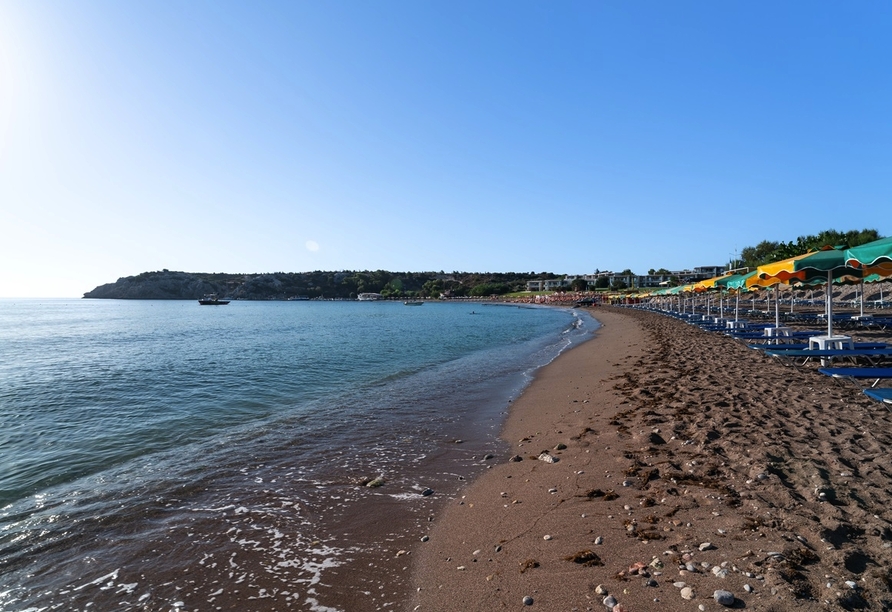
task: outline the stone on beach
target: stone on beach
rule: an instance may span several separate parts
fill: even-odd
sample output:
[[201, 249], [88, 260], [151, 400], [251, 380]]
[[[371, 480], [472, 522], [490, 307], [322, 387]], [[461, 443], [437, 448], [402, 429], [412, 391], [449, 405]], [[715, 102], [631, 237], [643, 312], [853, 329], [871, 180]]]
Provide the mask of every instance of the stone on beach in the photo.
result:
[[729, 607], [734, 605], [736, 598], [731, 592], [723, 590], [716, 590], [713, 595], [716, 602], [723, 606]]

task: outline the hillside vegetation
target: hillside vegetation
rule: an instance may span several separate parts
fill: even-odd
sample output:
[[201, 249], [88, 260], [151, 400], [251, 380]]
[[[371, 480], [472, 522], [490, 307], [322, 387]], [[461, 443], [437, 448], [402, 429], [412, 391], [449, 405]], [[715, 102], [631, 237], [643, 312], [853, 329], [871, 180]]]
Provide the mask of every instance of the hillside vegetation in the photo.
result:
[[560, 278], [554, 273], [473, 273], [360, 271], [242, 274], [216, 273], [196, 273], [162, 270], [121, 278], [113, 283], [102, 285], [84, 294], [84, 298], [135, 299], [196, 299], [210, 293], [237, 299], [260, 300], [281, 300], [298, 297], [333, 299], [351, 299], [362, 293], [379, 293], [386, 297], [439, 297], [442, 293], [453, 297], [498, 295], [524, 290], [528, 280]]

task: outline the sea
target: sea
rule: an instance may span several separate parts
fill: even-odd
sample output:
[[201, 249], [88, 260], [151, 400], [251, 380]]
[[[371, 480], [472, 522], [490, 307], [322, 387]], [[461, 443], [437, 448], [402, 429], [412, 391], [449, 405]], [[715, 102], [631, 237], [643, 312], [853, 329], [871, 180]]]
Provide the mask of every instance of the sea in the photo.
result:
[[511, 455], [498, 435], [510, 404], [531, 381], [537, 369], [591, 336], [598, 323], [584, 310], [475, 302], [430, 302], [410, 308], [400, 302], [234, 301], [225, 306], [201, 306], [191, 301], [83, 300], [6, 300], [0, 300], [0, 611], [71, 611], [304, 610], [328, 612], [403, 609], [411, 586], [411, 557], [438, 513], [474, 476]]

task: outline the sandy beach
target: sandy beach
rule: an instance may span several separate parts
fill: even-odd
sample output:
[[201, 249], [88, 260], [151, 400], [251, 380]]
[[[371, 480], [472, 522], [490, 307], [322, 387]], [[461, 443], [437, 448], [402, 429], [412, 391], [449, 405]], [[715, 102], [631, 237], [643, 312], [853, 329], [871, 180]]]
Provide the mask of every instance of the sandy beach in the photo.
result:
[[[534, 382], [512, 406], [502, 434], [512, 449], [493, 467], [448, 502], [434, 518], [428, 540], [415, 547], [412, 570], [416, 589], [407, 610], [603, 610], [615, 601], [614, 612], [719, 610], [726, 607], [755, 610], [886, 610], [892, 608], [892, 458], [892, 416], [885, 407], [866, 398], [857, 387], [832, 380], [809, 368], [789, 368], [735, 341], [658, 314], [625, 309], [599, 308], [593, 313], [603, 325], [594, 339], [571, 351], [541, 371]], [[716, 591], [727, 592], [724, 603], [716, 602]]]

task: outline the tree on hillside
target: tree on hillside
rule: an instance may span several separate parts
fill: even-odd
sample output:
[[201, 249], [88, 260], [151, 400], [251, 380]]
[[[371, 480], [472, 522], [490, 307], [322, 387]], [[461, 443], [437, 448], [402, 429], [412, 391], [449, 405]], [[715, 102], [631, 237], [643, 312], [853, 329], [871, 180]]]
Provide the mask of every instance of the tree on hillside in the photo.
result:
[[588, 283], [584, 278], [577, 277], [570, 283], [570, 287], [572, 291], [586, 291]]
[[881, 237], [876, 229], [866, 229], [844, 232], [833, 230], [825, 230], [816, 235], [799, 236], [795, 241], [783, 242], [763, 241], [753, 247], [746, 247], [740, 252], [743, 265], [751, 268], [768, 263], [804, 254], [826, 246], [843, 246], [852, 247], [876, 240]]
[[509, 292], [511, 288], [506, 285], [499, 283], [484, 283], [475, 286], [471, 289], [470, 294], [472, 296], [479, 297], [493, 295], [501, 295]]

